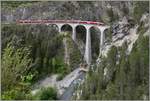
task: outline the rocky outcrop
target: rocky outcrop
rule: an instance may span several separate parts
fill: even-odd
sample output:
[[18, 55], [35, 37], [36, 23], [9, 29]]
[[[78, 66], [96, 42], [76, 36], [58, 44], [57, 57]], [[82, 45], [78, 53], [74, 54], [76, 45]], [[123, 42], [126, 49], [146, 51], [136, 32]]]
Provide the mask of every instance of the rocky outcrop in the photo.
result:
[[113, 15], [117, 15], [120, 18], [124, 16], [124, 12], [121, 10], [125, 8], [129, 11], [129, 12], [133, 10], [129, 10], [126, 7], [128, 6], [129, 8], [130, 9], [132, 4], [132, 2], [119, 2], [115, 1], [111, 2], [103, 1], [92, 1], [94, 2], [88, 1], [84, 2], [80, 1], [63, 1], [55, 2], [49, 1], [45, 1], [43, 2], [39, 2], [30, 4], [22, 5], [16, 8], [8, 8], [4, 6], [2, 6], [1, 15], [2, 15], [1, 18], [3, 22], [11, 22], [15, 21], [19, 19], [63, 19], [63, 20], [65, 19], [70, 20], [68, 19], [83, 20], [102, 21], [106, 22], [110, 20], [111, 16], [109, 15], [107, 11], [111, 8], [114, 13]]
[[122, 46], [123, 43], [126, 42], [127, 42], [128, 46], [127, 53], [129, 54], [131, 52], [133, 45], [136, 41], [137, 40], [140, 33], [139, 33], [141, 29], [140, 30], [141, 26], [143, 26], [142, 29], [142, 30], [144, 29], [145, 30], [144, 35], [145, 36], [149, 35], [149, 31], [148, 26], [149, 26], [148, 21], [148, 13], [147, 13], [143, 14], [143, 15], [140, 20], [140, 24], [143, 24], [141, 25], [136, 24], [136, 25], [133, 23], [133, 19], [132, 19], [128, 17], [123, 17], [123, 19], [119, 21], [114, 23], [113, 25], [112, 23], [112, 42], [108, 44], [109, 43], [105, 43], [105, 45], [102, 51], [103, 56], [107, 56], [107, 53], [111, 47], [112, 45], [113, 47], [113, 45], [117, 47]]

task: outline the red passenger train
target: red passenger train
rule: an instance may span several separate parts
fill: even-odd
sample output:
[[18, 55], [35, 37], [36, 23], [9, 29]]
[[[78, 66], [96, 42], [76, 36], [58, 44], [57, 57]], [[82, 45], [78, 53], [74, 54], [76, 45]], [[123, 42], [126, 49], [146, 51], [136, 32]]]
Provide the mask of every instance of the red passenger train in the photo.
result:
[[104, 25], [104, 23], [100, 22], [91, 21], [87, 21], [75, 20], [18, 20], [17, 23], [28, 24], [32, 24], [30, 23], [36, 24], [49, 23], [53, 24], [60, 23], [71, 23], [82, 24], [86, 24], [99, 25]]

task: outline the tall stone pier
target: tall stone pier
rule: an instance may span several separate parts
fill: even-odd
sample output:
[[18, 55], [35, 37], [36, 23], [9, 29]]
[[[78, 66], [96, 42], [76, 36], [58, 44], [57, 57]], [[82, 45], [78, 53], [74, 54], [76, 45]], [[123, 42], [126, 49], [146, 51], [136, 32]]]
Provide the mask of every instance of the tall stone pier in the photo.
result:
[[86, 61], [89, 66], [91, 63], [92, 58], [91, 53], [91, 38], [90, 27], [86, 27], [86, 39], [85, 52], [84, 58]]

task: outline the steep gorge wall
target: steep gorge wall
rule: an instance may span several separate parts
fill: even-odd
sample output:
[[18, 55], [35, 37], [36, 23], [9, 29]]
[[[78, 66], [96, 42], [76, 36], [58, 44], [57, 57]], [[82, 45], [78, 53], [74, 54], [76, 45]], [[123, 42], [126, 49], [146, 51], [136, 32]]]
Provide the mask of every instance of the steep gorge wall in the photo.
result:
[[88, 1], [84, 1], [86, 2], [80, 1], [72, 1], [74, 2], [68, 1], [43, 1], [45, 2], [40, 2], [30, 3], [18, 5], [19, 6], [14, 8], [7, 6], [3, 6], [5, 3], [2, 2], [2, 11], [1, 9], [2, 15], [2, 21], [11, 22], [12, 22], [19, 19], [61, 19], [66, 20], [64, 19], [70, 20], [68, 19], [82, 20], [101, 21], [107, 22], [108, 21], [112, 18], [109, 17], [113, 16], [110, 14], [107, 14], [109, 9], [112, 8], [113, 8], [114, 13], [113, 15], [117, 16], [119, 16], [119, 18], [123, 17], [124, 15], [123, 9], [128, 7], [129, 9], [126, 10], [126, 12], [132, 13], [133, 9], [132, 2], [120, 2], [115, 1], [111, 2], [105, 1], [92, 1], [94, 2]]

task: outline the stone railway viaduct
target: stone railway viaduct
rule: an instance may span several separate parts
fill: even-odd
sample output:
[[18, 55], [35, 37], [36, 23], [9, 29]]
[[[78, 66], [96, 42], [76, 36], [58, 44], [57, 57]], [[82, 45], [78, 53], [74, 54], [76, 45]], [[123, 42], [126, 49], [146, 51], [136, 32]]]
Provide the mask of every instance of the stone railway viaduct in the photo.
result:
[[54, 25], [52, 24], [57, 25], [58, 29], [59, 32], [63, 31], [61, 30], [63, 26], [68, 25], [72, 27], [72, 38], [76, 43], [76, 27], [82, 25], [80, 26], [84, 26], [86, 30], [86, 40], [85, 49], [84, 58], [88, 65], [90, 65], [92, 60], [91, 51], [91, 36], [90, 29], [93, 27], [95, 27], [99, 29], [100, 33], [99, 35], [100, 39], [100, 44], [99, 46], [100, 54], [103, 46], [104, 40], [105, 38], [104, 31], [110, 27], [101, 22], [89, 21], [73, 20], [18, 20], [17, 23], [22, 24], [39, 24]]

